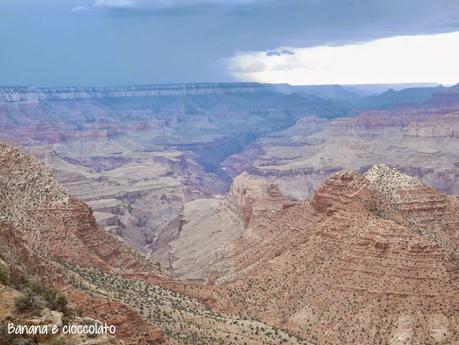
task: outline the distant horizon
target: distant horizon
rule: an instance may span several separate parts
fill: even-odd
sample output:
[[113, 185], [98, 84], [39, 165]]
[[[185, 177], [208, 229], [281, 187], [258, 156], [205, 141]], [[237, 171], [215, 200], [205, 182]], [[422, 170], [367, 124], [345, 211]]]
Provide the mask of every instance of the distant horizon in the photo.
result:
[[210, 85], [215, 84], [224, 85], [226, 84], [231, 85], [244, 84], [251, 85], [249, 84], [258, 85], [283, 85], [295, 87], [309, 86], [313, 87], [330, 86], [382, 86], [380, 87], [389, 86], [403, 86], [436, 87], [451, 87], [459, 84], [459, 82], [450, 84], [444, 84], [437, 82], [421, 82], [375, 83], [343, 84], [339, 83], [323, 84], [292, 84], [286, 82], [282, 83], [250, 81], [210, 81], [194, 82], [168, 82], [128, 84], [110, 85], [106, 84], [94, 85], [73, 85], [69, 84], [65, 85], [50, 86], [44, 85], [0, 85], [0, 88], [19, 88], [42, 89], [61, 89], [72, 88], [87, 89], [91, 88], [104, 89], [111, 89], [127, 87], [138, 87], [161, 86], [190, 85]]

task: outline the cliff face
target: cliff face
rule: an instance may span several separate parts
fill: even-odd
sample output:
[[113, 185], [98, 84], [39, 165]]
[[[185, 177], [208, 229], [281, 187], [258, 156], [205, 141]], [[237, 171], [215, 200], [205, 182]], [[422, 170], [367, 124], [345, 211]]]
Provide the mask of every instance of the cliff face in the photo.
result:
[[106, 243], [111, 237], [103, 230], [97, 226], [91, 209], [80, 201], [69, 196], [55, 180], [48, 169], [44, 165], [28, 155], [4, 144], [0, 144], [1, 180], [1, 191], [2, 195], [0, 206], [2, 223], [18, 230], [25, 239], [32, 251], [38, 251], [50, 257], [62, 259], [66, 261], [90, 264], [102, 269], [106, 270], [123, 265], [127, 268], [153, 269], [154, 265], [150, 262], [143, 262], [143, 258], [136, 256], [134, 251], [121, 242]]
[[[76, 198], [69, 196], [53, 178], [49, 170], [34, 158], [9, 146], [0, 144], [0, 263], [3, 275], [4, 266], [16, 277], [23, 277], [48, 287], [53, 287], [65, 295], [75, 309], [80, 310], [85, 317], [116, 325], [117, 329], [116, 337], [129, 345], [174, 344], [234, 344], [233, 336], [250, 345], [277, 344], [283, 339], [289, 338], [292, 344], [306, 344], [301, 337], [293, 336], [268, 324], [252, 319], [243, 319], [238, 316], [214, 312], [202, 300], [213, 301], [212, 292], [205, 287], [174, 281], [162, 275], [158, 265], [97, 225], [91, 209]], [[8, 283], [2, 277], [0, 284], [0, 324], [6, 323], [8, 317], [13, 317], [19, 323], [32, 323], [31, 316], [16, 310], [12, 303], [19, 294], [14, 288], [19, 288], [14, 282]], [[94, 344], [122, 344], [113, 339], [97, 338], [88, 342]], [[87, 338], [68, 339], [77, 344], [88, 344]], [[266, 334], [255, 335], [255, 327], [266, 329]], [[47, 339], [38, 341], [39, 345], [49, 343]], [[183, 293], [189, 291], [189, 295], [199, 297], [194, 299]], [[73, 322], [84, 322], [77, 318]], [[41, 322], [49, 322], [44, 317]], [[9, 309], [4, 312], [5, 305]]]
[[[97, 303], [87, 303], [76, 296], [85, 296], [87, 292], [74, 290], [67, 280], [71, 273], [64, 268], [66, 264], [80, 265], [106, 271], [112, 271], [120, 268], [124, 271], [148, 271], [154, 274], [159, 274], [158, 266], [149, 260], [138, 254], [121, 241], [113, 237], [97, 225], [90, 208], [77, 199], [70, 197], [54, 179], [49, 171], [44, 165], [28, 155], [7, 145], [0, 144], [0, 201], [0, 220], [1, 256], [15, 273], [61, 289], [65, 287], [69, 298], [79, 307], [88, 310]], [[145, 335], [140, 336], [132, 334], [124, 338], [130, 343], [137, 342], [145, 343], [162, 339], [164, 334], [153, 325], [144, 324]], [[116, 314], [106, 316], [107, 322], [114, 322], [121, 327], [133, 327], [135, 318], [116, 321]], [[137, 313], [128, 306], [124, 306], [126, 312]], [[101, 313], [90, 316], [100, 317]], [[141, 325], [143, 321], [137, 315]]]
[[325, 181], [310, 201], [285, 207], [275, 212], [267, 211], [253, 218], [241, 238], [233, 242], [226, 259], [233, 269], [220, 276], [219, 281], [233, 281], [227, 285], [229, 292], [220, 292], [221, 307], [272, 322], [282, 327], [287, 327], [320, 344], [455, 344], [458, 340], [459, 319], [457, 314], [459, 285], [458, 243], [457, 239], [458, 219], [457, 198], [445, 195], [425, 186], [416, 179], [381, 164], [372, 168], [364, 175], [346, 171], [338, 172]]
[[138, 86], [116, 87], [98, 87], [92, 88], [88, 87], [82, 88], [74, 87], [52, 88], [14, 87], [2, 87], [0, 90], [0, 102], [29, 102], [31, 103], [46, 100], [92, 99], [101, 98], [128, 97], [161, 96], [175, 96], [207, 94], [229, 94], [239, 92], [259, 92], [267, 89], [262, 84], [252, 83], [203, 83], [191, 84], [175, 84], [153, 85]]
[[183, 279], [198, 280], [212, 284], [217, 276], [223, 271], [231, 271], [231, 266], [221, 260], [229, 251], [232, 242], [238, 239], [253, 219], [258, 217], [265, 212], [274, 212], [293, 203], [282, 195], [281, 195], [277, 187], [268, 181], [250, 176], [245, 173], [235, 178], [226, 197], [210, 198], [197, 200], [186, 203], [181, 218], [181, 226], [176, 238], [169, 242], [170, 248], [167, 252], [168, 263], [172, 273]]
[[443, 116], [435, 116], [426, 120], [426, 121], [418, 123], [416, 122], [411, 123], [407, 127], [404, 132], [407, 137], [412, 137], [420, 139], [428, 139], [432, 138], [445, 139], [459, 139], [459, 112], [453, 112], [455, 113], [450, 113]]
[[245, 172], [234, 179], [228, 195], [228, 200], [233, 206], [243, 219], [247, 225], [255, 215], [261, 211], [268, 210], [276, 211], [282, 208], [286, 204], [290, 201], [281, 194], [277, 186], [263, 179], [252, 177]]
[[112, 122], [125, 122], [130, 123], [138, 121], [154, 123], [158, 124], [162, 122], [168, 124], [174, 123], [183, 114], [191, 115], [190, 121], [198, 119], [205, 120], [208, 116], [223, 119], [230, 114], [237, 117], [238, 113], [256, 112], [263, 117], [269, 118], [274, 112], [278, 116], [283, 111], [298, 112], [314, 109], [331, 114], [335, 108], [332, 103], [313, 96], [308, 98], [280, 93], [267, 85], [255, 83], [204, 83], [200, 84], [180, 84], [101, 88], [14, 88], [0, 87], [0, 124], [4, 126], [17, 127], [38, 124], [52, 124], [58, 122], [70, 125], [78, 125], [80, 130], [84, 127], [104, 120], [106, 124]]
[[302, 121], [289, 129], [256, 141], [242, 152], [227, 159], [224, 165], [236, 175], [244, 171], [256, 176], [262, 176], [278, 184], [282, 192], [292, 197], [299, 199], [312, 196], [314, 192], [325, 179], [333, 173], [343, 169], [357, 170], [363, 172], [373, 165], [380, 163], [389, 164], [408, 174], [414, 175], [441, 191], [451, 194], [459, 194], [458, 176], [459, 142], [457, 136], [459, 120], [457, 113], [458, 105], [448, 107], [399, 109], [388, 111], [367, 111], [355, 117], [338, 119], [323, 124], [313, 132]]
[[230, 155], [240, 151], [255, 138], [292, 125], [299, 118], [308, 114], [330, 116], [341, 115], [340, 109], [332, 101], [278, 92], [269, 86], [255, 83], [209, 83], [203, 84], [159, 85], [106, 88], [0, 88], [0, 139], [25, 148], [41, 159], [52, 169], [58, 180], [70, 193], [86, 202], [94, 209], [97, 222], [111, 232], [121, 236], [138, 249], [152, 254], [167, 264], [168, 243], [176, 239], [180, 226], [180, 218], [186, 203], [201, 198], [207, 198], [226, 192], [230, 182], [229, 174], [219, 164]]

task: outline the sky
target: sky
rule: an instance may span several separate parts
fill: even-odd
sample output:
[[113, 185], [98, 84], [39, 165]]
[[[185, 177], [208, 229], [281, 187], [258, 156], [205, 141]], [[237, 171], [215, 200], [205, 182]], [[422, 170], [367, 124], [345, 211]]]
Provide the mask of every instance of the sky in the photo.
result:
[[455, 0], [39, 0], [0, 0], [0, 86], [107, 86], [186, 82], [253, 81], [298, 84], [343, 84], [413, 82], [436, 82], [450, 85], [459, 81], [459, 1]]

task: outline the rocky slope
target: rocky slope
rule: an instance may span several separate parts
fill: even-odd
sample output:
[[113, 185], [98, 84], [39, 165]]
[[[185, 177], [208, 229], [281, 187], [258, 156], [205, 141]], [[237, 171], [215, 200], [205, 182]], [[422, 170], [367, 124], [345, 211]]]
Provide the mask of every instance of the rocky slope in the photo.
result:
[[[45, 291], [52, 287], [68, 298], [71, 306], [85, 317], [116, 325], [117, 329], [116, 337], [128, 344], [275, 344], [287, 341], [292, 344], [308, 344], [303, 338], [252, 318], [242, 318], [238, 316], [212, 310], [209, 305], [214, 304], [211, 291], [203, 287], [174, 281], [162, 275], [160, 267], [149, 258], [135, 251], [123, 241], [98, 226], [90, 208], [76, 198], [69, 196], [54, 179], [48, 169], [34, 158], [9, 146], [0, 144], [0, 257], [2, 261], [1, 272], [7, 270], [14, 279], [5, 279], [2, 273], [0, 301], [0, 316], [5, 323], [9, 315], [22, 322], [27, 323], [36, 316], [24, 315], [12, 310], [11, 303], [18, 292], [25, 295], [29, 284], [34, 290]], [[105, 339], [96, 339], [89, 342], [84, 339], [76, 339], [76, 344], [104, 344]], [[48, 345], [48, 339], [32, 339], [32, 344]], [[7, 306], [7, 311], [3, 313], [3, 306]], [[72, 322], [81, 322], [73, 317]]]
[[[414, 178], [386, 165], [376, 165], [362, 175], [349, 171], [341, 171], [328, 178], [309, 200], [294, 202], [286, 198], [272, 182], [245, 173], [237, 177], [225, 199], [208, 199], [196, 208], [201, 209], [198, 217], [189, 216], [191, 225], [180, 235], [173, 249], [178, 262], [170, 268], [182, 278], [207, 280], [211, 286], [215, 309], [262, 320], [282, 328], [287, 328], [317, 344], [454, 344], [458, 342], [459, 308], [459, 198], [438, 192]], [[236, 227], [226, 219], [224, 205], [244, 223]], [[237, 230], [231, 233], [228, 224]]]
[[169, 243], [170, 248], [167, 254], [170, 269], [173, 274], [182, 279], [206, 281], [212, 284], [214, 273], [229, 270], [230, 266], [222, 264], [221, 257], [231, 243], [239, 238], [252, 219], [267, 210], [274, 212], [293, 203], [279, 193], [279, 188], [268, 181], [250, 176], [245, 173], [235, 179], [226, 198], [200, 199], [185, 204], [181, 227], [176, 239]]
[[309, 340], [324, 344], [458, 344], [459, 307], [458, 198], [439, 193], [415, 179], [387, 166], [381, 165], [372, 168], [364, 175], [342, 170], [331, 177], [317, 190], [312, 199], [301, 203], [285, 205], [275, 212], [269, 208], [252, 219], [240, 238], [227, 247], [225, 267], [231, 267], [230, 271], [222, 271], [216, 281], [226, 287], [219, 291], [220, 308], [265, 320], [308, 336]]
[[[69, 196], [54, 179], [48, 169], [34, 158], [2, 143], [0, 147], [1, 177], [0, 220], [1, 256], [15, 275], [22, 276], [61, 289], [72, 291], [72, 286], [67, 284], [68, 273], [62, 266], [66, 261], [106, 271], [111, 271], [121, 267], [127, 271], [149, 271], [155, 274], [159, 273], [157, 265], [137, 253], [120, 240], [113, 237], [97, 226], [91, 209], [80, 201]], [[129, 343], [161, 340], [164, 336], [156, 325], [145, 323], [145, 335], [132, 335], [126, 339]], [[119, 322], [121, 327], [132, 327], [134, 318]], [[76, 306], [91, 309], [95, 304], [78, 303], [75, 299]], [[113, 313], [106, 322], [115, 322], [117, 316]], [[75, 291], [75, 295], [84, 295], [83, 291]]]

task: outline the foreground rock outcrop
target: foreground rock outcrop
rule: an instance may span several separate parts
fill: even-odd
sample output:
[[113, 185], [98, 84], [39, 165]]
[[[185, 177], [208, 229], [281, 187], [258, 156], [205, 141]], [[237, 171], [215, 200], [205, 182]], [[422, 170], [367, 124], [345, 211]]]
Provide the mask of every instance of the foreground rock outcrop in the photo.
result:
[[295, 331], [320, 344], [457, 344], [459, 340], [459, 255], [458, 251], [459, 213], [458, 198], [440, 193], [422, 184], [416, 179], [384, 165], [372, 167], [364, 176], [350, 171], [338, 172], [325, 181], [309, 201], [287, 206], [274, 212], [269, 208], [254, 217], [240, 238], [227, 247], [226, 266], [232, 269], [222, 273], [216, 282], [226, 282], [218, 298], [221, 308], [264, 320]]
[[[55, 180], [48, 169], [34, 158], [10, 146], [0, 144], [0, 239], [1, 257], [7, 264], [15, 275], [42, 282], [46, 285], [65, 290], [68, 297], [79, 307], [89, 311], [97, 303], [87, 303], [74, 297], [88, 293], [81, 291], [72, 292], [73, 288], [68, 281], [70, 273], [65, 267], [66, 263], [91, 267], [104, 271], [117, 271], [120, 267], [124, 271], [146, 271], [159, 275], [159, 267], [150, 260], [137, 253], [122, 241], [112, 236], [97, 225], [89, 207], [78, 200], [69, 196]], [[161, 340], [164, 336], [160, 330], [152, 324], [145, 324], [145, 335], [136, 334], [126, 337], [128, 343], [144, 343]], [[135, 318], [120, 321], [119, 326], [128, 325], [133, 326]], [[116, 322], [115, 313], [106, 318], [106, 322]], [[125, 306], [127, 310], [132, 308]]]

